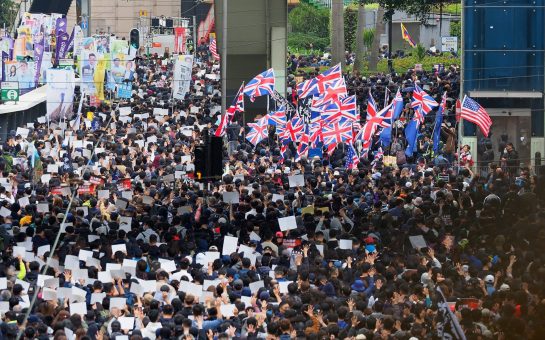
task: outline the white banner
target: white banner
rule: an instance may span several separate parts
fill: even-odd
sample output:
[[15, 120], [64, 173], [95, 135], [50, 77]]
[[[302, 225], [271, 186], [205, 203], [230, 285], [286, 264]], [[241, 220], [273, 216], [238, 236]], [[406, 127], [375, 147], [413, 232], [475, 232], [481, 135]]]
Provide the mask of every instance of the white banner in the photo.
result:
[[64, 118], [68, 118], [72, 115], [72, 111], [75, 83], [74, 71], [69, 69], [47, 69], [47, 79], [48, 85], [46, 93], [47, 97], [47, 114], [50, 121], [59, 121]]
[[185, 95], [189, 92], [192, 72], [193, 64], [193, 55], [179, 55], [176, 61], [174, 70], [173, 93], [173, 97], [176, 99], [184, 99]]

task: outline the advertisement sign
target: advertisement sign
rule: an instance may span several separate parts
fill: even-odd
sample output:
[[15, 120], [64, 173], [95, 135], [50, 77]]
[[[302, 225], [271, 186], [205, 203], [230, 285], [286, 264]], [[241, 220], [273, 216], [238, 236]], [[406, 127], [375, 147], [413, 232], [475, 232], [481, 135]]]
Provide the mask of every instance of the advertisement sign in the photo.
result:
[[176, 61], [174, 70], [173, 93], [173, 97], [176, 99], [184, 99], [185, 95], [189, 92], [192, 73], [193, 61], [193, 55], [180, 55]]
[[448, 36], [446, 37], [441, 37], [442, 46], [441, 51], [443, 52], [447, 52], [452, 51], [457, 52], [458, 50], [458, 38], [454, 36]]

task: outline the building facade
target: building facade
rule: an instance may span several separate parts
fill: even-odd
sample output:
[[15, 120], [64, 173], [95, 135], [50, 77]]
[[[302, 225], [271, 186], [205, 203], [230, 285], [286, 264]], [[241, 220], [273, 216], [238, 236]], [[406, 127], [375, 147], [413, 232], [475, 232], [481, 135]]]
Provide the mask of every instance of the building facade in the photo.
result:
[[[463, 9], [462, 42], [463, 48], [462, 75], [462, 91], [479, 102], [490, 113], [493, 123], [490, 138], [497, 162], [504, 144], [511, 141], [519, 153], [522, 163], [527, 165], [534, 164], [536, 152], [540, 152], [542, 158], [545, 153], [545, 140], [544, 99], [545, 81], [544, 77], [545, 65], [545, 0], [463, 0]], [[464, 122], [463, 143], [470, 145], [476, 156], [483, 152], [486, 141], [472, 123]]]

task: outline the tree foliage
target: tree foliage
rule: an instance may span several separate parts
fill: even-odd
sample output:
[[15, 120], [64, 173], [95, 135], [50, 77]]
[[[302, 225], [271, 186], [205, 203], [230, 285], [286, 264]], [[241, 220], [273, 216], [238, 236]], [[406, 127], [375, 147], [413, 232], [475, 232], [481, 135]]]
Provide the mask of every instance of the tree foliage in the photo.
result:
[[454, 21], [450, 23], [450, 35], [458, 37], [458, 40], [460, 40], [461, 36], [461, 22], [454, 22]]
[[415, 17], [423, 22], [427, 19], [429, 15], [438, 4], [448, 2], [445, 0], [378, 0], [379, 5], [385, 9], [385, 13], [384, 20], [389, 21], [393, 15], [396, 10], [400, 11], [404, 11], [410, 15], [414, 15]]
[[347, 7], [344, 12], [344, 33], [345, 45], [346, 49], [350, 51], [354, 51], [355, 49], [357, 25], [358, 15], [357, 8], [355, 11], [353, 8]]
[[16, 13], [15, 3], [11, 0], [0, 0], [0, 26], [3, 27], [5, 23], [6, 27], [8, 27], [12, 25], [15, 17], [14, 16]]
[[316, 37], [318, 36], [302, 33], [290, 33], [288, 37], [288, 45], [290, 49], [303, 50], [314, 50], [325, 51], [329, 47], [330, 41], [329, 36], [323, 37]]
[[288, 20], [291, 26], [292, 32], [297, 33], [302, 33], [315, 36], [321, 38], [329, 37], [330, 33], [329, 22], [330, 24], [330, 11], [326, 9], [318, 9], [308, 4], [301, 2], [298, 6], [291, 11], [288, 16]]

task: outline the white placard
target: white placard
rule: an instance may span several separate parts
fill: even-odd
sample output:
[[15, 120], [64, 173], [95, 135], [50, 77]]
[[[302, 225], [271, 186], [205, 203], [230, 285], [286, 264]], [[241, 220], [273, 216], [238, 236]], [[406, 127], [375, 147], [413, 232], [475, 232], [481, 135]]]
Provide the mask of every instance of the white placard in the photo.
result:
[[280, 230], [285, 231], [295, 229], [297, 228], [297, 224], [295, 216], [289, 216], [287, 217], [279, 218], [278, 221], [280, 229]]
[[238, 239], [237, 237], [225, 236], [224, 238], [222, 255], [229, 255], [234, 252], [236, 252], [238, 244]]
[[114, 254], [118, 251], [121, 251], [125, 253], [126, 255], [127, 251], [126, 248], [126, 244], [116, 244], [111, 246], [112, 248], [112, 254]]
[[238, 192], [223, 192], [223, 200], [225, 203], [232, 204], [238, 204], [240, 200], [240, 197]]
[[427, 247], [427, 244], [423, 236], [421, 235], [418, 235], [414, 236], [409, 236], [409, 239], [411, 244], [415, 249], [419, 249]]
[[352, 249], [352, 240], [342, 239], [340, 240], [339, 241], [339, 248], [341, 249], [345, 249], [349, 250]]
[[289, 184], [290, 187], [304, 187], [304, 175], [300, 174], [296, 175], [288, 176]]
[[78, 314], [82, 317], [84, 317], [87, 313], [87, 309], [86, 302], [81, 302], [77, 303], [70, 303], [70, 313], [71, 315]]

